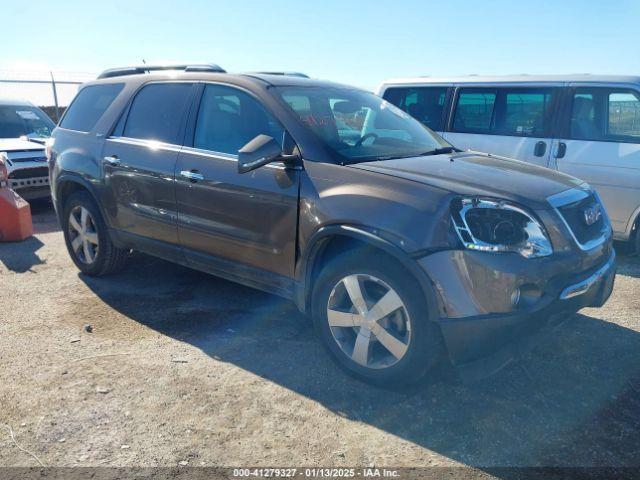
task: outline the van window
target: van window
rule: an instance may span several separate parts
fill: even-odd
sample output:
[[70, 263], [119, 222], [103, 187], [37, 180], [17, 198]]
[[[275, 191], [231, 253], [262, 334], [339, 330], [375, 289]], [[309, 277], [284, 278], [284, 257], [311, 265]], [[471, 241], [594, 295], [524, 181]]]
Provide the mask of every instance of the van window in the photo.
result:
[[88, 86], [80, 90], [65, 113], [60, 124], [62, 128], [84, 132], [90, 132], [106, 110], [111, 104], [123, 88], [125, 84], [107, 84]]
[[486, 91], [475, 89], [461, 89], [458, 98], [453, 124], [453, 130], [457, 132], [482, 133], [489, 133], [491, 129], [496, 99], [496, 90]]
[[603, 138], [602, 117], [601, 112], [596, 116], [596, 100], [593, 93], [582, 92], [574, 94], [572, 105], [571, 124], [571, 131], [570, 135], [572, 139], [594, 140]]
[[608, 99], [608, 107], [609, 112], [608, 119], [608, 128], [607, 133], [612, 136], [621, 137], [634, 137], [630, 140], [636, 142], [640, 140], [640, 101], [636, 92], [620, 92], [618, 93], [610, 93]]
[[517, 90], [504, 90], [504, 115], [499, 115], [496, 124], [496, 133], [504, 135], [515, 136], [525, 136], [540, 137], [546, 135], [550, 121], [549, 117], [551, 112], [550, 105], [552, 94], [551, 90], [517, 89]]
[[465, 88], [460, 90], [454, 114], [453, 131], [464, 133], [475, 133], [512, 136], [537, 137], [550, 136], [551, 125], [557, 88], [527, 88], [511, 87], [493, 89]]
[[602, 88], [576, 88], [573, 97], [570, 124], [570, 138], [578, 140], [605, 141], [640, 143], [640, 98], [638, 93], [629, 90]]
[[239, 149], [260, 134], [268, 135], [272, 137], [282, 145], [284, 134], [284, 128], [262, 106], [258, 101], [248, 94], [235, 88], [219, 85], [210, 84], [205, 87], [198, 113], [194, 138], [194, 147], [211, 151], [237, 155]]
[[131, 138], [153, 140], [173, 144], [178, 144], [178, 133], [188, 102], [190, 92], [192, 85], [187, 83], [160, 83], [144, 86], [134, 99], [129, 112], [124, 129], [123, 136]]
[[400, 88], [394, 87], [386, 90], [383, 96], [383, 98], [408, 113], [426, 126], [435, 131], [443, 131], [443, 113], [447, 91], [447, 87], [404, 87]]

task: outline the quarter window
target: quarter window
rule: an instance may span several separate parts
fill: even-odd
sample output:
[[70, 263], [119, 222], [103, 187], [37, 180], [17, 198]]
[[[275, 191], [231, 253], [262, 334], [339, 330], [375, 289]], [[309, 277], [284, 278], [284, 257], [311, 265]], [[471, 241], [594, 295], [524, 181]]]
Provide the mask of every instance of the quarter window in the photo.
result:
[[60, 125], [62, 128], [85, 132], [91, 131], [101, 117], [123, 88], [124, 84], [104, 84], [98, 85], [88, 86], [80, 90], [67, 110], [61, 121]]
[[424, 125], [435, 131], [439, 131], [443, 130], [443, 112], [445, 103], [447, 87], [411, 87], [409, 88], [390, 88], [385, 91], [384, 96], [386, 100], [400, 108], [418, 120]]
[[189, 95], [192, 85], [185, 83], [159, 83], [145, 86], [135, 97], [131, 106], [124, 129], [123, 136], [131, 138], [150, 140], [173, 144], [181, 143], [178, 138], [180, 126], [188, 103]]
[[212, 151], [236, 155], [239, 149], [260, 134], [268, 135], [272, 137], [282, 145], [284, 134], [284, 129], [252, 96], [235, 88], [219, 85], [208, 84], [205, 88], [198, 113], [194, 139], [194, 147]]

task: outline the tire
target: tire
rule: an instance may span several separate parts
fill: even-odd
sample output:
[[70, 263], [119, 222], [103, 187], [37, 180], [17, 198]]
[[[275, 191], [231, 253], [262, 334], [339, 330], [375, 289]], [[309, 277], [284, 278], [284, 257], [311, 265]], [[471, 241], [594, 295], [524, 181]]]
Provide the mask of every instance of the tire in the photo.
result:
[[636, 225], [635, 232], [634, 240], [632, 243], [632, 254], [636, 256], [640, 256], [640, 220], [638, 220]]
[[[62, 227], [68, 252], [78, 269], [89, 276], [101, 276], [116, 272], [123, 266], [127, 258], [128, 250], [116, 248], [111, 239], [106, 225], [97, 204], [91, 195], [87, 192], [80, 191], [72, 194], [64, 204], [62, 219]], [[75, 221], [72, 221], [72, 214]]]
[[[348, 252], [331, 260], [318, 275], [312, 294], [312, 313], [315, 329], [329, 353], [339, 366], [358, 379], [385, 388], [405, 387], [416, 383], [423, 379], [441, 357], [444, 350], [440, 329], [434, 322], [434, 314], [415, 278], [395, 261], [382, 255]], [[351, 326], [350, 322], [355, 318], [355, 323], [366, 323], [368, 311], [376, 311], [373, 307], [385, 296], [389, 300], [381, 311], [392, 311], [373, 323], [369, 317], [367, 326]], [[355, 283], [359, 284], [366, 310], [362, 315], [362, 302], [357, 309], [347, 286], [353, 291]], [[389, 292], [387, 288], [394, 291], [396, 295]], [[360, 342], [360, 349], [355, 345]], [[399, 304], [403, 306], [392, 309]], [[372, 315], [373, 319], [379, 315]]]

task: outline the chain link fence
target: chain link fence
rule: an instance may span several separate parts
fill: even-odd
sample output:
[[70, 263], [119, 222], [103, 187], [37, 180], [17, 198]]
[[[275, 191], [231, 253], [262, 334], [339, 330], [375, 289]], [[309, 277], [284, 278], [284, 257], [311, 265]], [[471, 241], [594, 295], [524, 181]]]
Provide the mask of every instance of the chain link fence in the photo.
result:
[[0, 100], [26, 100], [41, 108], [57, 123], [62, 114], [77, 92], [79, 85], [96, 78], [96, 74], [88, 72], [33, 71], [24, 71], [4, 70], [0, 69]]

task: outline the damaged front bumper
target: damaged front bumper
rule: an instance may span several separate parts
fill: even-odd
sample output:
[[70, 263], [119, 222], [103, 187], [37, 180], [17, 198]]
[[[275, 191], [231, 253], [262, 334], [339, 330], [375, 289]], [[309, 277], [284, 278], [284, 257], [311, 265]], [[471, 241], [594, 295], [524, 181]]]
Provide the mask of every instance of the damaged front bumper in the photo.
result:
[[560, 323], [583, 307], [598, 307], [604, 304], [612, 292], [616, 269], [615, 254], [610, 241], [589, 252], [578, 255], [569, 254], [534, 260], [521, 258], [516, 254], [497, 254], [455, 250], [438, 252], [418, 260], [432, 280], [439, 295], [440, 327], [452, 363], [464, 380], [473, 381], [493, 374], [508, 364], [534, 343], [535, 334], [546, 326]]

